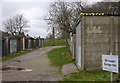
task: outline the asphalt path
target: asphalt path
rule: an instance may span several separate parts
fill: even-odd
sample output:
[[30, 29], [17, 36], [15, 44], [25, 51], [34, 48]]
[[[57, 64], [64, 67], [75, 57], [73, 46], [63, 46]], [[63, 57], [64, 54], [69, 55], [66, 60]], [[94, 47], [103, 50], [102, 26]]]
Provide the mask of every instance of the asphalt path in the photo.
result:
[[62, 46], [49, 46], [51, 47], [47, 47], [41, 48], [32, 52], [28, 53], [23, 55], [9, 60], [2, 63], [2, 65], [4, 69], [2, 72], [2, 80], [5, 81], [54, 81], [61, 80], [63, 77], [63, 75], [59, 73], [60, 68], [59, 67], [51, 66], [51, 63], [49, 59], [48, 58], [47, 52], [51, 51], [52, 49], [57, 48], [64, 47]]

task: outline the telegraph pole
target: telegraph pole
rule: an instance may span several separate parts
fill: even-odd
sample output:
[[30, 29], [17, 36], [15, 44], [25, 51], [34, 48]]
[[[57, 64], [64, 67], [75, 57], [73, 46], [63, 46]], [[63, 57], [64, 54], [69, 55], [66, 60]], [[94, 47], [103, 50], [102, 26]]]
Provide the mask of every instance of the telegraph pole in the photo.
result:
[[52, 31], [52, 35], [53, 47], [55, 44], [55, 28], [53, 26]]
[[[52, 27], [52, 40], [53, 44], [52, 44], [54, 47], [55, 43], [55, 27]], [[49, 19], [39, 18], [40, 19], [48, 20], [52, 20], [53, 19]]]

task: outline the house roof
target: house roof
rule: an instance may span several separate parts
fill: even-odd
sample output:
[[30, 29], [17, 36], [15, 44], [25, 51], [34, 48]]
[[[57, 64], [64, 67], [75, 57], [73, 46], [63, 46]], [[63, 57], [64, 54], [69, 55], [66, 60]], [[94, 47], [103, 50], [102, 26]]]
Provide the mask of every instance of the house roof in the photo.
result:
[[18, 36], [22, 37], [26, 37], [25, 36], [24, 32], [20, 33]]
[[16, 39], [24, 37], [28, 39], [35, 39], [27, 34], [26, 36], [23, 31], [22, 33], [15, 35], [7, 33], [9, 32], [5, 32], [1, 30], [0, 31], [0, 37], [3, 38], [7, 37], [10, 38], [15, 38]]
[[26, 36], [26, 38], [30, 39], [34, 39], [34, 38], [30, 36]]
[[5, 31], [0, 30], [0, 36], [3, 37], [8, 37], [9, 36], [8, 32], [3, 32]]

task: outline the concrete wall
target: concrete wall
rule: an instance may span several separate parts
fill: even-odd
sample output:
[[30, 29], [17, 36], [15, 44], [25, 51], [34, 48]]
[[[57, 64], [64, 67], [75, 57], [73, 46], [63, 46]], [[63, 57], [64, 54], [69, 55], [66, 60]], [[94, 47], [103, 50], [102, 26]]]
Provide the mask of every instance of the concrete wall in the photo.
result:
[[[118, 31], [118, 17], [116, 16], [112, 17], [114, 16], [84, 16], [82, 17], [81, 26], [79, 27], [81, 30], [81, 32], [79, 29], [79, 32], [77, 31], [77, 35], [81, 36], [81, 38], [77, 40], [77, 44], [78, 43], [81, 43], [81, 63], [81, 67], [83, 67], [83, 69], [97, 69], [101, 68], [101, 61], [102, 63], [101, 56], [104, 54], [108, 54], [112, 53], [114, 55], [118, 55], [120, 52], [118, 48], [120, 48], [120, 39], [118, 39], [120, 35], [120, 33]], [[78, 59], [79, 55], [77, 52], [77, 57]], [[80, 41], [80, 39], [81, 39], [81, 42], [80, 42], [78, 42], [78, 40]], [[80, 32], [81, 34], [82, 35], [78, 34], [78, 33]], [[80, 47], [77, 47], [77, 51], [78, 49]], [[80, 37], [76, 37], [78, 38]], [[80, 46], [79, 44], [78, 46]]]

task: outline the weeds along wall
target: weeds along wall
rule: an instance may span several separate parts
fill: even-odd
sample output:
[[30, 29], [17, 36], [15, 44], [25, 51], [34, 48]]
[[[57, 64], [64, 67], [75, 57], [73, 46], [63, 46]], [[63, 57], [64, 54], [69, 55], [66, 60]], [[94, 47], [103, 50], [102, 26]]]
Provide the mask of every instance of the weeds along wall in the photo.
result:
[[109, 55], [111, 52], [114, 55], [119, 55], [120, 53], [120, 31], [119, 29], [120, 27], [118, 27], [120, 23], [119, 22], [119, 16], [82, 16], [81, 22], [80, 22], [76, 28], [76, 63], [78, 68], [81, 69], [89, 70], [94, 69], [99, 69], [103, 66], [101, 65], [102, 61], [102, 55], [104, 54]]

